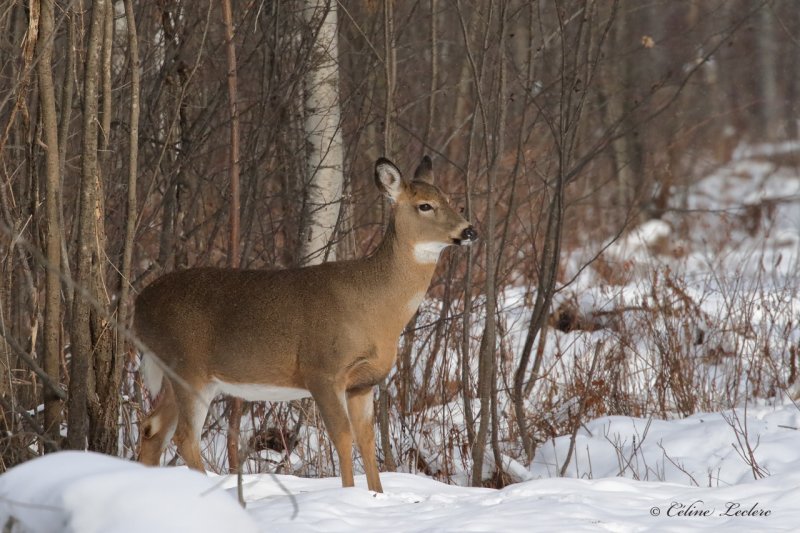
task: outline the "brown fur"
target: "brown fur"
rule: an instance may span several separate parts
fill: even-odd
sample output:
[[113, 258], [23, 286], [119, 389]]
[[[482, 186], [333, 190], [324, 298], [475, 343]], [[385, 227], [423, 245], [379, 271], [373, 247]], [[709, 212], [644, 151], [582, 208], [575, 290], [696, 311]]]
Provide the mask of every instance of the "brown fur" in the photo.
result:
[[[418, 263], [413, 248], [418, 242], [456, 243], [471, 231], [469, 223], [448, 205], [446, 197], [433, 185], [429, 159], [425, 158], [411, 183], [404, 182], [391, 162], [380, 160], [376, 166], [376, 181], [393, 202], [393, 218], [379, 248], [367, 258], [281, 271], [199, 268], [166, 274], [144, 289], [136, 301], [135, 329], [144, 344], [185, 383], [164, 376], [161, 401], [144, 423], [140, 460], [147, 464], [157, 464], [174, 428], [174, 438], [188, 467], [203, 470], [196, 419], [204, 414], [200, 398], [213, 379], [240, 384], [255, 384], [306, 389], [314, 397], [339, 457], [343, 486], [353, 486], [352, 451], [353, 435], [362, 454], [370, 490], [381, 491], [375, 454], [371, 388], [388, 374], [395, 362], [398, 339], [414, 311], [408, 303], [428, 288], [436, 263]], [[429, 203], [434, 209], [422, 213], [420, 203]]]

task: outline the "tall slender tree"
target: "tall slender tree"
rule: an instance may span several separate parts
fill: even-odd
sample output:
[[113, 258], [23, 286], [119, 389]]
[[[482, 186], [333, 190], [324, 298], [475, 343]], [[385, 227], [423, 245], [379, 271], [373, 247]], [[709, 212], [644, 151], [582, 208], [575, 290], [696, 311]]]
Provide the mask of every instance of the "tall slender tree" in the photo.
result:
[[[229, 234], [230, 244], [228, 255], [228, 263], [231, 268], [238, 268], [240, 263], [240, 176], [239, 149], [240, 141], [238, 104], [237, 106], [238, 88], [237, 66], [232, 9], [230, 0], [222, 0], [222, 7], [225, 30], [227, 73], [228, 107], [230, 118], [230, 145], [228, 155], [230, 210]], [[239, 442], [242, 411], [242, 400], [238, 398], [233, 398], [229, 401], [230, 409], [230, 415], [228, 420], [227, 451], [228, 455], [229, 471], [233, 473], [241, 473], [241, 468], [239, 454]]]
[[103, 264], [99, 247], [102, 240], [98, 234], [97, 213], [99, 176], [98, 157], [98, 84], [107, 0], [96, 0], [91, 6], [91, 20], [87, 45], [83, 85], [83, 126], [82, 130], [80, 196], [78, 218], [76, 283], [79, 287], [74, 296], [71, 335], [72, 365], [71, 363], [67, 444], [70, 449], [84, 449], [88, 443], [91, 449], [108, 449], [115, 452], [117, 446], [116, 415], [113, 421], [113, 432], [105, 431], [100, 417], [108, 411], [100, 406], [100, 402], [118, 402], [117, 387], [97, 391], [96, 374], [109, 375], [109, 333], [102, 323], [103, 319], [95, 305], [99, 304], [103, 295], [99, 277]]
[[[40, 29], [37, 45], [38, 62], [37, 67], [42, 121], [45, 144], [45, 218], [46, 250], [44, 344], [43, 369], [57, 384], [60, 380], [61, 326], [61, 284], [59, 273], [61, 262], [61, 237], [59, 199], [61, 191], [61, 185], [59, 169], [59, 145], [55, 91], [52, 70], [52, 54], [54, 35], [54, 0], [41, 0]], [[62, 417], [62, 405], [61, 400], [50, 387], [43, 387], [44, 419], [44, 429], [50, 439], [45, 442], [45, 450], [54, 451], [60, 438], [60, 425]]]

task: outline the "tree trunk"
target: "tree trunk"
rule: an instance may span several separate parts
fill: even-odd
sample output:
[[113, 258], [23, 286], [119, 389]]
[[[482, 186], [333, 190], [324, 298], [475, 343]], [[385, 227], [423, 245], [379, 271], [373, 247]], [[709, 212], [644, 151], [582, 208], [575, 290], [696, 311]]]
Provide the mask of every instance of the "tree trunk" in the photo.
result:
[[106, 265], [105, 200], [103, 180], [103, 171], [109, 172], [109, 139], [112, 120], [112, 86], [113, 24], [113, 2], [106, 2], [102, 12], [102, 47], [101, 56], [102, 110], [99, 137], [100, 147], [95, 175], [94, 225], [95, 253], [94, 281], [92, 296], [98, 306], [92, 310], [93, 366], [93, 380], [94, 388], [90, 390], [89, 412], [90, 420], [90, 431], [89, 450], [116, 455], [119, 447], [120, 387], [124, 357], [115, 351], [115, 337], [109, 323], [112, 307], [108, 297], [105, 263]]
[[430, 52], [431, 56], [430, 75], [430, 80], [428, 100], [428, 119], [423, 142], [424, 147], [429, 146], [433, 132], [435, 121], [436, 93], [438, 86], [437, 80], [438, 76], [438, 59], [437, 26], [437, 0], [430, 0], [430, 9], [431, 13], [430, 26]]
[[[71, 6], [65, 6], [66, 11], [67, 36], [63, 82], [61, 90], [61, 114], [59, 128], [59, 178], [62, 182], [66, 173], [66, 163], [67, 147], [69, 140], [73, 98], [74, 94], [74, 86], [72, 74], [75, 64], [75, 58], [76, 26], [74, 12]], [[67, 230], [64, 220], [63, 189], [59, 195], [58, 202], [61, 248], [61, 266], [63, 273], [68, 279], [72, 279], [70, 263], [70, 255], [68, 251], [66, 234]], [[73, 295], [73, 285], [64, 283], [63, 287], [65, 303], [65, 309], [67, 313], [72, 309]]]
[[163, 109], [159, 110], [161, 119], [160, 138], [163, 147], [158, 172], [165, 178], [161, 228], [159, 243], [158, 265], [162, 272], [188, 267], [184, 246], [186, 217], [189, 207], [190, 190], [194, 187], [194, 180], [187, 175], [191, 170], [186, 162], [191, 143], [188, 132], [187, 110], [189, 94], [187, 90], [189, 71], [183, 56], [189, 37], [185, 29], [186, 17], [182, 7], [174, 0], [159, 2], [160, 30], [164, 33], [163, 45], [164, 62], [162, 69], [165, 96], [162, 100]]
[[[630, 60], [627, 56], [617, 57], [614, 62], [612, 79], [608, 81], [607, 91], [606, 124], [609, 125], [619, 121], [619, 127], [625, 132], [611, 142], [614, 165], [614, 171], [617, 181], [618, 205], [621, 209], [623, 219], [627, 218], [627, 214], [633, 207], [638, 190], [641, 177], [638, 167], [634, 133], [630, 116], [632, 102], [631, 91], [633, 84]], [[632, 38], [628, 30], [627, 15], [623, 12], [617, 17], [614, 27], [614, 48], [619, 54], [626, 49], [626, 43]]]
[[102, 61], [102, 107], [100, 133], [101, 137], [101, 157], [104, 162], [108, 160], [109, 156], [109, 143], [111, 131], [112, 115], [112, 62], [114, 22], [114, 8], [112, 3], [105, 9], [103, 38]]
[[[393, 134], [392, 130], [393, 100], [395, 73], [395, 59], [393, 9], [393, 0], [384, 0], [384, 79], [386, 87], [385, 96], [384, 121], [384, 147], [383, 152], [385, 157], [393, 157]], [[383, 380], [379, 385], [378, 420], [382, 452], [384, 456], [384, 466], [389, 471], [396, 471], [397, 465], [391, 448], [390, 421], [390, 401], [387, 381]]]
[[[230, 0], [223, 0], [222, 7], [225, 30], [227, 66], [227, 80], [230, 122], [230, 144], [228, 165], [230, 178], [230, 246], [228, 260], [230, 268], [238, 268], [240, 261], [240, 202], [239, 183], [240, 179], [239, 154], [239, 118], [237, 110], [237, 66], [234, 40], [234, 30], [232, 16], [232, 9]], [[233, 398], [229, 401], [230, 411], [226, 446], [228, 455], [229, 472], [234, 473], [240, 473], [241, 469], [239, 453], [239, 440], [242, 411], [242, 400], [238, 398]]]
[[394, 94], [396, 74], [396, 53], [395, 49], [393, 0], [384, 0], [384, 81], [386, 86], [385, 97], [384, 120], [384, 155], [389, 158], [393, 157], [393, 135], [392, 122], [394, 110]]
[[[61, 258], [60, 217], [59, 206], [60, 184], [57, 114], [55, 102], [55, 92], [52, 71], [52, 52], [54, 33], [54, 0], [42, 0], [41, 7], [40, 30], [38, 37], [37, 48], [39, 59], [37, 66], [41, 113], [45, 143], [45, 167], [46, 177], [45, 184], [46, 234], [46, 271], [44, 336], [44, 350], [42, 366], [49, 377], [57, 383], [60, 381], [61, 323], [61, 284], [59, 274]], [[48, 387], [43, 387], [44, 419], [44, 430], [52, 442], [45, 442], [45, 451], [55, 451], [55, 446], [51, 443], [60, 441], [61, 399]]]
[[492, 25], [492, 17], [490, 8], [483, 44], [481, 63], [477, 65], [470, 44], [460, 5], [457, 3], [464, 43], [477, 98], [477, 107], [480, 114], [485, 154], [488, 164], [487, 175], [486, 202], [487, 207], [484, 233], [485, 253], [485, 273], [486, 316], [479, 354], [478, 394], [480, 399], [481, 411], [478, 429], [472, 447], [473, 468], [471, 481], [473, 486], [481, 486], [483, 479], [482, 474], [487, 435], [490, 423], [496, 423], [493, 408], [496, 403], [491, 400], [496, 374], [495, 356], [496, 346], [496, 298], [495, 275], [496, 263], [494, 239], [495, 221], [495, 190], [499, 159], [504, 152], [505, 94], [505, 27], [506, 5], [502, 4], [499, 16], [499, 44], [497, 48], [499, 66], [498, 103], [498, 117], [494, 129], [490, 130], [488, 104], [483, 95], [484, 65], [487, 59], [486, 54], [490, 47], [489, 41]]
[[759, 62], [760, 71], [758, 76], [760, 97], [759, 101], [760, 119], [759, 128], [755, 131], [760, 131], [762, 137], [755, 141], [768, 142], [776, 140], [779, 135], [779, 121], [778, 116], [781, 107], [778, 96], [777, 77], [777, 48], [775, 36], [775, 24], [772, 3], [765, 2], [759, 12], [759, 30], [757, 34]]
[[[84, 449], [90, 436], [89, 410], [96, 411], [89, 403], [98, 403], [97, 395], [91, 393], [95, 388], [90, 376], [93, 363], [100, 361], [101, 355], [98, 350], [105, 349], [96, 341], [103, 336], [103, 332], [94, 329], [97, 310], [92, 308], [92, 299], [99, 294], [97, 276], [102, 264], [100, 260], [96, 230], [96, 215], [98, 167], [98, 103], [97, 84], [99, 72], [106, 4], [106, 0], [95, 0], [91, 12], [91, 21], [84, 76], [84, 91], [81, 172], [79, 214], [77, 242], [78, 250], [76, 280], [79, 290], [75, 290], [71, 342], [72, 359], [71, 363], [67, 445], [70, 449]], [[92, 415], [92, 449], [95, 445], [95, 426], [98, 418]], [[115, 398], [104, 398], [100, 401], [115, 401]], [[114, 448], [116, 448], [116, 430], [114, 436]]]
[[[140, 63], [137, 31], [135, 18], [133, 10], [132, 0], [125, 0], [125, 15], [131, 76], [130, 124], [129, 139], [127, 197], [125, 229], [120, 280], [120, 295], [118, 303], [118, 322], [123, 327], [129, 327], [128, 312], [130, 295], [132, 264], [137, 213], [137, 183], [139, 146], [138, 142], [140, 109]], [[116, 356], [123, 362], [126, 343], [122, 336], [117, 334]]]
[[336, 2], [321, 0], [306, 0], [305, 14], [307, 21], [321, 21], [312, 56], [313, 65], [305, 79], [306, 93], [305, 98], [306, 116], [304, 125], [308, 142], [307, 165], [306, 209], [308, 214], [301, 254], [303, 258], [302, 263], [308, 265], [321, 263], [327, 260], [335, 260], [335, 248], [331, 243], [339, 216], [343, 185], [343, 152], [340, 120]]
[[[559, 267], [565, 205], [564, 191], [581, 123], [581, 114], [588, 92], [585, 88], [575, 92], [576, 82], [581, 74], [579, 67], [581, 52], [588, 47], [591, 18], [585, 15], [576, 28], [573, 43], [562, 37], [560, 84], [560, 103], [558, 107], [558, 116], [551, 122], [550, 131], [557, 149], [558, 166], [556, 175], [549, 185], [552, 189], [552, 197], [549, 203], [543, 244], [538, 267], [538, 279], [535, 302], [520, 360], [514, 375], [513, 398], [515, 412], [524, 450], [530, 462], [535, 454], [535, 444], [528, 429], [524, 404], [525, 379], [535, 339], [539, 335], [546, 334], [543, 330], [553, 298]], [[541, 359], [541, 351], [534, 365], [535, 372], [531, 378], [535, 378]], [[606, 24], [611, 24], [617, 7], [614, 3], [612, 16]], [[584, 0], [584, 12], [588, 14], [588, 0]], [[563, 20], [559, 19], [560, 31], [564, 32]], [[540, 347], [544, 346], [540, 339]]]
[[494, 140], [494, 150], [487, 180], [487, 200], [486, 283], [487, 312], [485, 333], [488, 337], [487, 341], [489, 372], [490, 383], [491, 443], [495, 465], [495, 474], [498, 480], [503, 477], [503, 464], [500, 450], [497, 387], [497, 358], [496, 354], [497, 334], [497, 274], [503, 251], [501, 242], [499, 247], [495, 245], [496, 212], [495, 208], [499, 199], [496, 191], [498, 182], [499, 160], [504, 156], [507, 109], [507, 73], [506, 56], [507, 14], [508, 4], [502, 2], [499, 15], [499, 37], [498, 44], [499, 78], [496, 105], [497, 123], [492, 136]]

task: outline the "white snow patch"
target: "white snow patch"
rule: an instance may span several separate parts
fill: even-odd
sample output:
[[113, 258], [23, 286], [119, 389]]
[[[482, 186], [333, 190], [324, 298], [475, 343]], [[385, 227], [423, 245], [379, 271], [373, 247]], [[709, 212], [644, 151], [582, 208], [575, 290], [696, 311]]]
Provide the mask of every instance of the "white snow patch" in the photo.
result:
[[632, 231], [609, 247], [606, 253], [615, 258], [631, 258], [642, 259], [650, 255], [649, 251], [671, 236], [672, 230], [669, 224], [662, 220], [654, 219], [645, 222], [639, 226], [635, 227]]
[[[318, 479], [268, 474], [244, 475], [246, 512], [235, 501], [235, 476], [207, 477], [182, 467], [148, 468], [123, 460], [91, 453], [61, 452], [25, 463], [0, 476], [0, 523], [5, 524], [13, 517], [17, 531], [144, 532], [295, 531], [311, 532], [384, 531], [531, 531], [582, 531], [597, 530], [626, 531], [734, 528], [741, 530], [793, 530], [800, 521], [800, 508], [795, 504], [800, 496], [800, 411], [791, 404], [779, 407], [759, 407], [735, 412], [747, 425], [758, 463], [770, 475], [755, 481], [752, 471], [735, 449], [738, 441], [729, 423], [719, 414], [699, 414], [682, 420], [664, 421], [609, 416], [590, 422], [580, 432], [566, 478], [552, 477], [566, 454], [568, 435], [542, 446], [527, 477], [516, 464], [512, 470], [529, 479], [500, 490], [445, 485], [420, 475], [381, 473], [385, 494], [367, 491], [365, 476], [356, 476], [356, 488], [341, 489], [339, 477]], [[708, 515], [679, 516], [677, 511], [691, 507]]]
[[0, 477], [0, 523], [7, 525], [11, 520], [15, 527], [10, 531], [41, 532], [129, 532], [133, 533], [167, 531], [217, 532], [224, 531], [251, 532], [259, 531], [254, 520], [238, 504], [233, 494], [219, 487], [214, 479], [184, 468], [150, 468], [125, 460], [88, 452], [59, 452], [35, 459], [11, 469]]

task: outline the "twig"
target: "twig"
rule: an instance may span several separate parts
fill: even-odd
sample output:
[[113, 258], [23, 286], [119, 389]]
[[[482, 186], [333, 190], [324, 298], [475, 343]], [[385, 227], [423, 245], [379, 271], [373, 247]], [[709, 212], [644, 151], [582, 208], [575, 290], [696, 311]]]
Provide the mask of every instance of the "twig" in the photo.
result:
[[4, 328], [0, 328], [0, 335], [11, 347], [19, 358], [23, 360], [36, 375], [41, 379], [42, 383], [48, 387], [60, 400], [67, 400], [67, 392], [43, 370], [39, 365], [18, 343], [14, 338], [7, 334]]
[[49, 437], [42, 426], [38, 423], [34, 417], [29, 414], [25, 409], [15, 409], [13, 405], [9, 402], [5, 396], [0, 396], [0, 405], [5, 410], [12, 413], [17, 413], [34, 432], [45, 442], [53, 446], [54, 449], [60, 449], [60, 445]]

